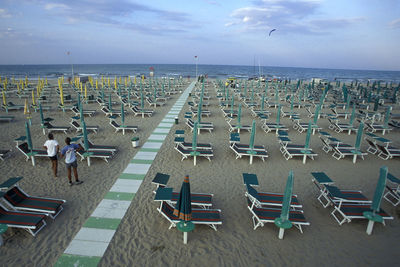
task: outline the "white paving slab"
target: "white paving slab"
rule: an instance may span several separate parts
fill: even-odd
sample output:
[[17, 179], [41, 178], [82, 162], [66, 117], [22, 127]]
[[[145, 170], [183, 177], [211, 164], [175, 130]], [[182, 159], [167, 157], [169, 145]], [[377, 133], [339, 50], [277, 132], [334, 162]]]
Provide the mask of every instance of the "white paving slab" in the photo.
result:
[[152, 132], [157, 133], [169, 133], [170, 129], [161, 128], [157, 128]]
[[151, 165], [151, 164], [132, 163], [131, 164], [130, 162], [124, 171], [123, 171], [124, 173], [139, 174], [147, 174], [148, 171]]
[[154, 160], [157, 154], [157, 152], [151, 152], [141, 151], [139, 150], [135, 156], [134, 159], [149, 160]]
[[86, 256], [93, 256], [102, 257], [107, 248], [109, 243], [101, 242], [86, 241], [80, 240], [72, 240], [68, 247], [67, 248], [64, 253], [67, 254]]
[[172, 119], [166, 118], [161, 121], [164, 123], [169, 123], [167, 122], [173, 123], [174, 121], [174, 119]]
[[117, 192], [132, 193], [136, 193], [138, 190], [142, 182], [142, 180], [128, 179], [117, 179], [116, 181], [110, 190], [110, 192]]
[[115, 230], [105, 229], [100, 229], [83, 227], [77, 234], [74, 238], [76, 240], [92, 241], [97, 242], [110, 242], [112, 238], [116, 231]]
[[147, 142], [141, 147], [143, 148], [156, 149], [160, 149], [163, 143], [159, 142]]
[[173, 123], [161, 123], [157, 126], [162, 127], [172, 127], [173, 125]]
[[164, 139], [168, 136], [166, 135], [157, 135], [153, 134], [149, 136], [148, 140], [157, 140], [161, 141], [166, 140]]

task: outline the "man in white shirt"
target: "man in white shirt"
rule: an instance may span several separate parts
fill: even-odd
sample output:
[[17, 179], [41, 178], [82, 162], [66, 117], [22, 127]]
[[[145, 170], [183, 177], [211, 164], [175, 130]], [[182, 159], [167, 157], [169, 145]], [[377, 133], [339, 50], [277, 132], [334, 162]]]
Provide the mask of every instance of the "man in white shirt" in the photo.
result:
[[49, 140], [47, 140], [44, 144], [44, 148], [47, 150], [48, 156], [50, 159], [52, 163], [52, 167], [53, 173], [55, 178], [57, 178], [57, 174], [58, 162], [57, 156], [59, 151], [59, 145], [57, 141], [53, 139], [55, 138], [54, 137], [52, 133], [49, 133], [48, 136]]

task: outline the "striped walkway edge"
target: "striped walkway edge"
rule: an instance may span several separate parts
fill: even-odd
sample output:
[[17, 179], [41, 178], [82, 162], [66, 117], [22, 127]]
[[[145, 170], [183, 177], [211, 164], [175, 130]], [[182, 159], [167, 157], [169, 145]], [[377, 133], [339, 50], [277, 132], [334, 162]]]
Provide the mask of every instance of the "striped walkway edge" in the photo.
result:
[[174, 123], [174, 118], [179, 115], [190, 93], [195, 86], [195, 82], [192, 82], [181, 95], [160, 123], [139, 150], [123, 172], [118, 178], [104, 198], [99, 204], [70, 243], [63, 253], [58, 259], [55, 266], [74, 266], [76, 267], [97, 266], [105, 252], [126, 212], [133, 200], [143, 180], [146, 175], [163, 143]]

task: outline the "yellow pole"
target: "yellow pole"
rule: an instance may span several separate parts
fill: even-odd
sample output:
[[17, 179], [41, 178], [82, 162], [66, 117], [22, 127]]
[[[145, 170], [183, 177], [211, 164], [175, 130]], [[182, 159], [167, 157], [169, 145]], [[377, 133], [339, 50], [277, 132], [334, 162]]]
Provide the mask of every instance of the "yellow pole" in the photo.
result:
[[85, 86], [84, 90], [85, 88], [84, 93], [84, 97], [86, 101], [87, 98], [87, 87], [85, 82]]
[[134, 78], [134, 83], [136, 86], [137, 81], [136, 80], [136, 75]]
[[96, 90], [98, 90], [98, 81], [97, 79], [95, 85], [96, 83]]
[[2, 94], [3, 102], [3, 106], [6, 107], [7, 106], [5, 92], [3, 89]]

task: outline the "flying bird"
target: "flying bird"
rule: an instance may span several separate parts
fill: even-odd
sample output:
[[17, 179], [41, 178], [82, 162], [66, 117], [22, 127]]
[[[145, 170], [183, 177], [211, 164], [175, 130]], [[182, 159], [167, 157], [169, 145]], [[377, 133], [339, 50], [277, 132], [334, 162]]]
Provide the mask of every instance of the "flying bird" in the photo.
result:
[[272, 32], [276, 31], [276, 29], [272, 29], [269, 33], [269, 36], [271, 36]]

